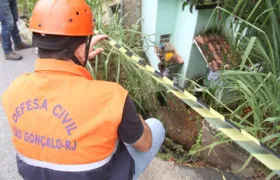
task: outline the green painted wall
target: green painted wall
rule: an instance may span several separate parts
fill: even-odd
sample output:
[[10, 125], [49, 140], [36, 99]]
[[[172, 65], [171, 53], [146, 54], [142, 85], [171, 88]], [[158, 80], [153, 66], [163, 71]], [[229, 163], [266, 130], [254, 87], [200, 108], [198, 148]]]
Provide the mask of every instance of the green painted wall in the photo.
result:
[[[193, 11], [193, 13], [190, 13], [188, 6], [183, 12], [181, 3], [179, 3], [176, 8], [178, 13], [176, 19], [174, 29], [174, 38], [172, 42], [175, 46], [180, 55], [184, 60], [184, 63], [179, 72], [181, 77], [180, 78], [179, 84], [183, 87], [185, 84], [185, 79], [187, 72], [187, 70], [190, 64], [189, 63], [190, 56], [194, 33], [195, 33], [195, 28], [197, 23], [198, 11]], [[195, 64], [192, 65], [195, 66]]]
[[[176, 48], [178, 52], [184, 60], [184, 64], [182, 66], [179, 71], [180, 77], [179, 83], [183, 88], [186, 84], [186, 78], [192, 79], [206, 75], [207, 66], [204, 60], [193, 43], [193, 39], [196, 34], [202, 33], [212, 13], [213, 9], [207, 10], [194, 10], [191, 14], [187, 6], [183, 12], [182, 9], [181, 0], [159, 0], [155, 1], [147, 0], [142, 0], [142, 31], [144, 35], [151, 35], [150, 40], [154, 42], [157, 46], [160, 41], [160, 36], [166, 34], [171, 34], [171, 42]], [[143, 48], [146, 48], [146, 54], [150, 61], [153, 68], [158, 69], [159, 60], [154, 52], [154, 48], [152, 43], [145, 43]]]
[[156, 24], [156, 37], [155, 41], [157, 45], [158, 44], [160, 43], [160, 36], [166, 34], [171, 34], [171, 38], [173, 38], [174, 32], [175, 22], [177, 14], [177, 5], [179, 4], [179, 0], [159, 0], [158, 3], [157, 21]]
[[[190, 79], [197, 78], [199, 78], [206, 75], [207, 71], [207, 65], [204, 59], [203, 58], [194, 43], [191, 47], [191, 52], [187, 69], [185, 70], [186, 74], [185, 78], [186, 77]], [[202, 10], [198, 11], [197, 22], [195, 26], [194, 36], [195, 36], [204, 32], [206, 26], [213, 11], [213, 9], [208, 9], [206, 10]], [[212, 28], [212, 27], [214, 23], [215, 22], [211, 21], [208, 28]]]
[[146, 42], [145, 40], [143, 45], [147, 56], [148, 57], [153, 68], [158, 69], [158, 61], [159, 61], [154, 51], [154, 43], [152, 43], [156, 41], [156, 26], [157, 18], [158, 0], [151, 0], [153, 1], [147, 0], [142, 0], [142, 23], [141, 25], [143, 36], [145, 36]]

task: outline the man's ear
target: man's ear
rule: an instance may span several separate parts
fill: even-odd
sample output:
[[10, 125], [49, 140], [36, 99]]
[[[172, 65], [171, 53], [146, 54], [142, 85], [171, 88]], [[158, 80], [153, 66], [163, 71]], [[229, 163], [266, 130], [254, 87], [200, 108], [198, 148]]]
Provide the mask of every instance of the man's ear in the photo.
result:
[[84, 64], [86, 57], [85, 59], [86, 44], [84, 43], [82, 44], [78, 47], [74, 53], [74, 54], [79, 60], [82, 64]]

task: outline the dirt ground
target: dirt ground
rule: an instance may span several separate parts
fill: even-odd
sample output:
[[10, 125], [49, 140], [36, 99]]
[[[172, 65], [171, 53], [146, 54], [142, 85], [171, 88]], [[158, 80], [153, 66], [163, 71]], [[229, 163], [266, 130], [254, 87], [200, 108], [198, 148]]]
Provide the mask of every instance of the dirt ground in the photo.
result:
[[[186, 151], [190, 150], [196, 142], [200, 130], [202, 127], [202, 144], [200, 148], [210, 145], [219, 140], [215, 136], [208, 123], [201, 118], [197, 113], [190, 109], [179, 100], [175, 98], [174, 101], [168, 100], [167, 103], [167, 107], [160, 108], [158, 111], [158, 114], [162, 121], [166, 129], [167, 135], [172, 141], [183, 146]], [[209, 166], [224, 170], [228, 172], [232, 172], [240, 169], [249, 157], [244, 151], [240, 151], [237, 147], [230, 144], [222, 144], [217, 146], [209, 153], [209, 149], [202, 152], [202, 156], [199, 162], [201, 167]], [[245, 178], [249, 179], [253, 179], [259, 177], [256, 173], [258, 167], [255, 163], [251, 163], [243, 170], [237, 174]]]
[[184, 146], [185, 149], [189, 149], [196, 143], [196, 139], [198, 135], [197, 121], [193, 120], [189, 120], [188, 115], [185, 111], [171, 112], [168, 110], [161, 109], [163, 110], [159, 110], [159, 111], [163, 116], [162, 120], [165, 127], [166, 127], [166, 131], [169, 137], [176, 142]]

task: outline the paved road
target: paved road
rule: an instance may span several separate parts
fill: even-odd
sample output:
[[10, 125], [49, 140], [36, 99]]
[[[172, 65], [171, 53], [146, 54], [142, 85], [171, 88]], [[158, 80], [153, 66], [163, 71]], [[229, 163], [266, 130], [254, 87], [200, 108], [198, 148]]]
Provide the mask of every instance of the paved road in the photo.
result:
[[[16, 166], [15, 161], [15, 152], [12, 146], [11, 139], [11, 135], [7, 120], [5, 114], [4, 114], [2, 105], [0, 105], [0, 148], [1, 146], [0, 155], [0, 180], [22, 180], [18, 175]], [[10, 61], [5, 60], [2, 49], [0, 51], [0, 96], [4, 92], [10, 83], [19, 75], [23, 73], [32, 71], [36, 57], [32, 52], [32, 49], [19, 51], [19, 54], [24, 55], [24, 60], [16, 62]]]
[[[176, 166], [169, 162], [164, 162], [158, 159], [154, 159], [146, 171], [139, 179], [140, 180], [201, 180], [222, 180], [221, 175], [218, 171], [211, 169], [204, 168], [198, 169], [188, 168], [184, 167], [184, 168]], [[12, 145], [11, 140], [11, 135], [7, 120], [0, 102], [0, 147], [2, 147], [0, 150], [0, 180], [23, 180], [18, 176], [17, 169], [15, 159], [15, 152]], [[0, 50], [0, 96], [12, 81], [19, 75], [23, 73], [33, 71], [34, 66], [35, 64], [36, 56], [33, 52], [33, 49], [29, 49], [20, 51], [19, 54], [24, 55], [24, 60], [16, 62], [10, 61], [5, 60], [3, 54], [2, 50]], [[225, 174], [228, 180], [236, 180], [241, 178], [239, 178], [230, 174]]]

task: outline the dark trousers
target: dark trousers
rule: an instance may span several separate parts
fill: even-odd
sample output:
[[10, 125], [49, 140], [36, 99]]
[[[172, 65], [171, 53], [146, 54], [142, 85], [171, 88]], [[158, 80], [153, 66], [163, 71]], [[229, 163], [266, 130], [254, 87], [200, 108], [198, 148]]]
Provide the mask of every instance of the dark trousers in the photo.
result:
[[12, 48], [12, 44], [11, 39], [12, 38], [15, 45], [17, 45], [21, 43], [22, 42], [17, 25], [18, 16], [17, 1], [18, 0], [1, 0], [0, 7], [0, 19], [2, 26], [2, 30], [1, 34], [2, 38], [2, 46], [5, 54], [7, 54], [13, 50]]

